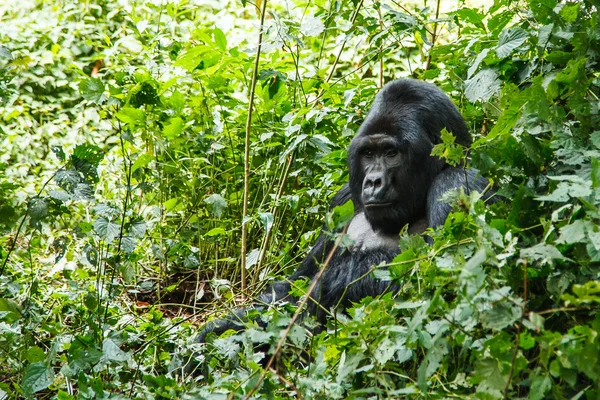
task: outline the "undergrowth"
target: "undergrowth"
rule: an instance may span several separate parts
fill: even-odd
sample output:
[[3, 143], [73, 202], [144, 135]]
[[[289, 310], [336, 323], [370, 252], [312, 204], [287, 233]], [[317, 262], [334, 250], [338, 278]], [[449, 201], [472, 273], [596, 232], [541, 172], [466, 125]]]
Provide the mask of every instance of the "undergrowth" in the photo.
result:
[[[267, 2], [263, 29], [258, 8], [249, 2], [104, 0], [93, 2], [23, 0], [0, 6], [0, 318], [0, 398], [305, 398], [309, 399], [444, 398], [597, 399], [600, 395], [600, 227], [600, 158], [598, 1], [573, 2], [496, 0], [491, 6], [440, 8], [440, 2], [413, 3], [348, 1]], [[251, 323], [247, 330], [199, 344], [193, 341], [199, 325], [248, 302], [272, 280], [289, 275], [304, 257], [324, 222], [332, 195], [347, 181], [346, 149], [383, 81], [407, 76], [434, 82], [453, 98], [470, 126], [475, 142], [466, 155], [447, 137], [435, 153], [454, 161], [463, 157], [495, 183], [502, 201], [487, 207], [477, 194], [450, 193], [453, 211], [442, 228], [427, 233], [435, 240], [431, 247], [421, 237], [402, 236], [400, 255], [388, 266], [375, 266], [372, 273], [381, 279], [394, 280], [402, 287], [397, 294], [365, 299], [346, 312], [332, 315], [325, 329], [316, 329], [309, 319], [289, 327], [295, 307], [284, 303], [257, 316], [269, 324], [263, 329]], [[195, 376], [180, 374], [189, 361], [199, 366]], [[279, 343], [283, 344], [269, 370], [263, 368]], [[306, 289], [307, 282], [296, 282], [296, 290]]]

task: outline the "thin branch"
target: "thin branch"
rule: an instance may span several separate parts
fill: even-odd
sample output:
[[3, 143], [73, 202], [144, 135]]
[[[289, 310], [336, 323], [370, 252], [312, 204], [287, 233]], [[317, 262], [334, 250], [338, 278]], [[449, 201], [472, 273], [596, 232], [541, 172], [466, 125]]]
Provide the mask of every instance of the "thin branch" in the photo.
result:
[[[380, 50], [379, 67], [379, 87], [382, 88], [384, 79], [383, 78], [384, 65], [383, 64], [383, 37], [381, 40]], [[377, 10], [378, 12], [380, 28], [382, 32], [385, 30], [381, 10], [381, 5], [380, 5]]]
[[[261, 384], [266, 376], [267, 372], [271, 369], [273, 362], [286, 340], [293, 326], [302, 312], [306, 304], [310, 300], [312, 300], [311, 295], [318, 283], [340, 244], [342, 239], [346, 232], [347, 228], [346, 226], [338, 237], [332, 249], [318, 272], [313, 279], [307, 292], [298, 306], [288, 325], [282, 334], [273, 353], [263, 371], [259, 377], [255, 385], [243, 399], [246, 400], [250, 398], [254, 394]], [[229, 399], [233, 399], [233, 391], [229, 398]]]
[[243, 206], [242, 219], [241, 257], [241, 292], [245, 294], [246, 286], [246, 262], [247, 240], [247, 226], [245, 222], [248, 212], [249, 182], [250, 177], [249, 166], [250, 133], [254, 100], [262, 43], [262, 39], [267, 0], [263, 0], [260, 16], [260, 23], [258, 41], [253, 70], [249, 100], [245, 134], [244, 172]]
[[[285, 170], [283, 174], [278, 192], [274, 200], [274, 205], [272, 211], [273, 221], [274, 223], [277, 215], [279, 201], [282, 195], [289, 172], [293, 158], [293, 154], [288, 155], [288, 161]], [[259, 259], [257, 263], [256, 270], [260, 271], [266, 254], [266, 250], [272, 234], [274, 227], [272, 226], [267, 232], [261, 249]]]
[[[347, 34], [342, 44], [335, 60], [332, 66], [329, 74], [325, 80], [325, 83], [329, 82], [335, 72], [336, 67], [341, 57], [342, 53], [349, 38]], [[357, 6], [353, 15], [351, 19], [352, 27], [354, 27], [354, 25], [360, 10], [363, 4], [363, 0], [361, 0], [359, 4]]]
[[433, 48], [435, 44], [437, 37], [438, 20], [439, 16], [441, 0], [437, 0], [436, 13], [435, 17], [436, 21], [435, 21], [433, 30], [432, 35], [432, 43], [426, 63], [425, 68], [425, 72], [429, 69], [431, 61], [431, 51]]
[[[508, 399], [508, 392], [514, 371], [514, 367], [518, 353], [518, 349], [520, 341], [521, 325], [520, 320], [516, 325], [516, 337], [515, 344], [508, 378], [504, 390], [504, 399]], [[522, 316], [526, 314], [527, 292], [527, 263], [526, 260], [523, 264], [523, 272], [524, 288], [522, 312]]]

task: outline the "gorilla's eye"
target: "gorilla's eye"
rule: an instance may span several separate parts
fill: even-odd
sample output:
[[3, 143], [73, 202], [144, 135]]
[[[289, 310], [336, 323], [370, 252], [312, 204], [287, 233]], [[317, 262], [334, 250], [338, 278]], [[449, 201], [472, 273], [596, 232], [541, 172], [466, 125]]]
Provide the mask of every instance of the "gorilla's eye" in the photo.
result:
[[367, 158], [371, 158], [375, 156], [375, 152], [371, 149], [365, 149], [362, 151], [362, 155]]
[[397, 156], [399, 154], [398, 150], [394, 149], [393, 149], [386, 151], [386, 157], [392, 158]]

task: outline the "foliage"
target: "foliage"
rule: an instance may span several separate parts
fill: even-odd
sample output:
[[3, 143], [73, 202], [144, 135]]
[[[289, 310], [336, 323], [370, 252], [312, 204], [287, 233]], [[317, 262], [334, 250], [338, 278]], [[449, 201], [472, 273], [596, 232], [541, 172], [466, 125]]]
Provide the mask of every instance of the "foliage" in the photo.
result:
[[[596, 399], [600, 394], [600, 227], [600, 101], [598, 2], [496, 1], [489, 9], [463, 7], [447, 12], [392, 2], [332, 1], [268, 3], [254, 101], [249, 101], [259, 29], [256, 8], [248, 2], [210, 1], [140, 2], [132, 1], [60, 2], [25, 0], [0, 8], [0, 144], [0, 369], [0, 393], [17, 398], [315, 398], [581, 398]], [[402, 236], [401, 253], [389, 266], [374, 266], [373, 275], [400, 284], [400, 293], [364, 300], [345, 313], [336, 313], [324, 329], [317, 329], [308, 317], [290, 327], [295, 307], [286, 303], [256, 316], [268, 324], [264, 329], [251, 322], [245, 332], [210, 338], [208, 344], [193, 343], [198, 324], [235, 307], [299, 264], [325, 220], [330, 227], [350, 212], [342, 207], [327, 215], [328, 201], [347, 179], [346, 148], [382, 81], [409, 75], [434, 82], [454, 98], [474, 133], [474, 145], [466, 152], [446, 133], [434, 153], [456, 164], [465, 160], [495, 181], [501, 201], [489, 206], [480, 201], [480, 194], [448, 193], [454, 210], [442, 228], [427, 233], [435, 240], [431, 247], [420, 237]], [[249, 127], [249, 214], [243, 215], [245, 132], [249, 104], [254, 116]], [[240, 254], [241, 224], [248, 226], [247, 254]], [[240, 259], [245, 258], [247, 293], [241, 293]], [[190, 362], [198, 368], [195, 376], [181, 375], [181, 368]], [[284, 343], [267, 371], [265, 363], [280, 342]], [[309, 285], [299, 280], [292, 290], [301, 294]]]

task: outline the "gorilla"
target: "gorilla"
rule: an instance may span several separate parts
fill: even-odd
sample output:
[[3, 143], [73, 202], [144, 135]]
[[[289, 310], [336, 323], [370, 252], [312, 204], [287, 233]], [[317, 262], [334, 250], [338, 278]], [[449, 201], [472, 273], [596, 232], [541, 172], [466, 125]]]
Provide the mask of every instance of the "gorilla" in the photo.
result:
[[[411, 79], [399, 79], [386, 84], [377, 95], [369, 112], [350, 145], [348, 153], [349, 181], [333, 198], [331, 208], [351, 200], [354, 204], [354, 216], [344, 229], [353, 244], [348, 248], [337, 247], [331, 234], [322, 233], [298, 269], [286, 280], [273, 283], [259, 298], [255, 308], [284, 299], [295, 301], [289, 294], [291, 287], [290, 282], [303, 278], [313, 279], [328, 257], [329, 261], [307, 304], [307, 311], [321, 323], [325, 323], [327, 312], [339, 304], [343, 308], [368, 296], [375, 296], [398, 288], [373, 277], [368, 273], [374, 265], [390, 262], [399, 252], [399, 233], [408, 224], [408, 233], [421, 233], [428, 227], [434, 228], [443, 224], [452, 207], [439, 200], [446, 191], [463, 187], [466, 192], [473, 190], [481, 192], [488, 186], [488, 180], [480, 176], [477, 170], [450, 166], [444, 160], [431, 155], [434, 145], [441, 143], [441, 132], [444, 128], [455, 136], [455, 143], [469, 148], [471, 137], [464, 119], [447, 95], [434, 85]], [[198, 342], [204, 342], [207, 334], [211, 332], [219, 334], [229, 329], [242, 330], [248, 309], [241, 309], [225, 318], [206, 324], [197, 337]]]

